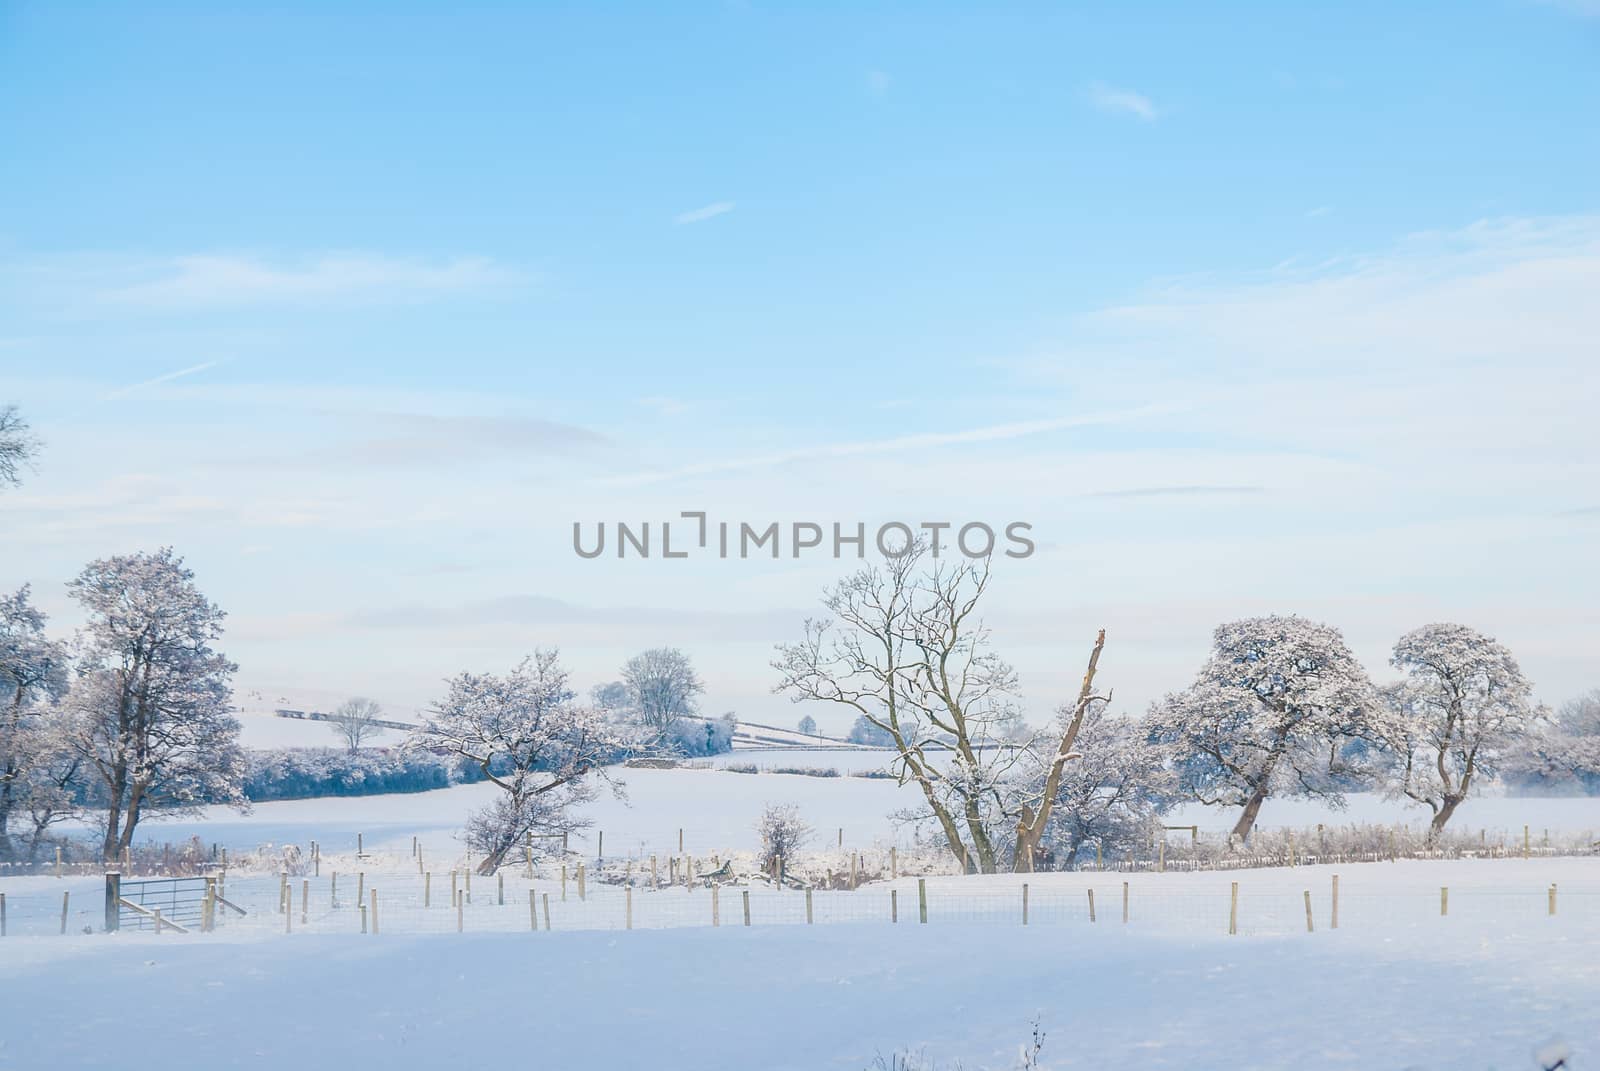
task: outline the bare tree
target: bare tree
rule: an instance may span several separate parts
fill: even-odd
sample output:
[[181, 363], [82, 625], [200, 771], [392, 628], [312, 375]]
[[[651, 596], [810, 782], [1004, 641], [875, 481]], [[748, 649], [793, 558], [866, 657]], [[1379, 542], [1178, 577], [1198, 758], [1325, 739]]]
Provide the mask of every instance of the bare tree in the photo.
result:
[[90, 563], [68, 588], [89, 616], [79, 638], [83, 649], [78, 678], [69, 700], [74, 715], [70, 745], [100, 781], [107, 808], [103, 853], [112, 862], [131, 844], [138, 822], [152, 809], [185, 810], [208, 802], [242, 802], [243, 756], [238, 746], [239, 722], [232, 715], [229, 679], [237, 667], [211, 646], [221, 635], [224, 613], [202, 595], [181, 559], [165, 548], [157, 552], [115, 557]]
[[1546, 714], [1532, 702], [1532, 687], [1508, 649], [1491, 638], [1458, 624], [1431, 624], [1408, 633], [1397, 642], [1390, 663], [1406, 673], [1405, 680], [1384, 690], [1389, 717], [1383, 725], [1381, 742], [1393, 761], [1391, 791], [1427, 805], [1432, 813], [1429, 841], [1436, 840], [1460, 804], [1468, 797], [1480, 777], [1492, 775], [1500, 759], [1525, 741]]
[[449, 681], [449, 691], [426, 722], [410, 734], [405, 747], [459, 755], [477, 763], [487, 779], [506, 794], [470, 818], [467, 831], [470, 844], [485, 855], [478, 871], [492, 874], [516, 845], [532, 832], [557, 832], [574, 827], [568, 809], [594, 797], [588, 775], [606, 778], [604, 765], [615, 760], [626, 741], [598, 708], [576, 704], [556, 649], [540, 650], [505, 676], [464, 673]]
[[[1006, 861], [998, 837], [1014, 827], [1022, 852], [1013, 854], [1014, 865], [1025, 868], [1027, 847], [1036, 844], [1049, 811], [1048, 803], [1030, 799], [1023, 773], [1033, 758], [1033, 740], [1017, 744], [1009, 735], [1016, 722], [1014, 669], [990, 649], [990, 634], [975, 613], [991, 577], [989, 559], [931, 560], [925, 544], [918, 543], [876, 565], [868, 565], [830, 589], [822, 600], [832, 619], [807, 619], [801, 642], [779, 646], [773, 664], [782, 676], [774, 690], [796, 701], [823, 701], [851, 708], [862, 722], [885, 735], [898, 753], [895, 765], [901, 784], [915, 784], [954, 856], [971, 869], [992, 874]], [[1054, 768], [1074, 757], [1067, 738], [1049, 762]], [[1085, 686], [1092, 686], [1093, 660]]]
[[379, 723], [384, 709], [376, 701], [363, 697], [353, 697], [342, 703], [329, 717], [329, 723], [336, 736], [344, 741], [348, 753], [354, 753], [374, 738], [383, 734], [386, 728]]
[[22, 470], [30, 467], [37, 456], [40, 446], [39, 440], [32, 435], [30, 426], [22, 417], [15, 405], [0, 406], [0, 487], [20, 485]]
[[694, 716], [697, 710], [697, 697], [705, 691], [703, 684], [695, 672], [687, 655], [675, 648], [656, 648], [644, 652], [630, 659], [623, 668], [622, 677], [628, 693], [629, 705], [647, 734], [646, 744], [658, 747], [668, 747], [679, 720]]
[[776, 875], [778, 860], [793, 860], [813, 836], [814, 830], [800, 818], [797, 806], [790, 804], [767, 804], [756, 826], [761, 842], [760, 862], [763, 869]]

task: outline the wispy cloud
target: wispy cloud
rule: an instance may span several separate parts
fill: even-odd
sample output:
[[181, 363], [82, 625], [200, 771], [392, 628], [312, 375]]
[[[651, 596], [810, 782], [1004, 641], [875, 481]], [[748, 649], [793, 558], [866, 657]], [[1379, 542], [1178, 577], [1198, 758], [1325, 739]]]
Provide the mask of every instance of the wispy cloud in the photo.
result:
[[1332, 214], [1334, 210], [1332, 206], [1328, 205], [1321, 205], [1308, 210], [1306, 213], [1307, 218], [1320, 218], [1328, 216]]
[[1178, 485], [1162, 487], [1151, 487], [1092, 492], [1084, 496], [1092, 498], [1122, 499], [1221, 496], [1253, 496], [1267, 493], [1267, 488], [1257, 485]]
[[145, 388], [151, 387], [189, 376], [217, 366], [226, 362], [221, 359], [202, 363], [167, 373], [136, 383], [115, 389], [100, 396], [101, 400], [109, 400], [122, 397]]
[[523, 274], [483, 257], [459, 257], [435, 261], [356, 252], [327, 254], [296, 260], [274, 261], [252, 256], [216, 254], [189, 254], [160, 259], [83, 258], [70, 265], [53, 265], [48, 277], [55, 285], [80, 287], [105, 304], [165, 309], [339, 300], [384, 301], [482, 291], [527, 281]]
[[683, 212], [674, 217], [674, 223], [679, 226], [699, 223], [730, 212], [734, 210], [736, 204], [731, 201], [718, 201], [696, 209]]
[[1139, 406], [1130, 409], [1043, 420], [1013, 422], [952, 432], [915, 434], [886, 439], [817, 445], [769, 454], [713, 461], [667, 470], [631, 474], [602, 481], [609, 484], [628, 485], [655, 483], [686, 477], [747, 471], [800, 462], [932, 449], [954, 445], [1004, 441], [1074, 428], [1123, 423], [1188, 408], [1186, 404], [1169, 402]]
[[1152, 121], [1158, 118], [1158, 111], [1149, 97], [1136, 91], [1114, 87], [1101, 83], [1094, 83], [1090, 89], [1090, 100], [1099, 110], [1113, 114], [1129, 115], [1144, 121]]

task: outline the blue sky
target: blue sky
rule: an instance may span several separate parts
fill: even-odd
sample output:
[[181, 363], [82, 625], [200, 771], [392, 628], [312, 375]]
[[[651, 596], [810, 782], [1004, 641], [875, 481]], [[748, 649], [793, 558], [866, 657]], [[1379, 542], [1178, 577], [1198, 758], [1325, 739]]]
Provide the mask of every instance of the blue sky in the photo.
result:
[[991, 619], [1039, 714], [1063, 697], [1094, 627], [1111, 629], [1107, 670], [1131, 709], [1186, 681], [1216, 621], [1253, 612], [1303, 612], [1341, 625], [1377, 673], [1394, 637], [1423, 621], [1453, 616], [1508, 641], [1552, 703], [1600, 682], [1595, 541], [1600, 261], [1600, 9], [1510, 0], [1486, 4], [992, 6], [568, 6], [279, 5], [255, 14], [212, 6], [0, 4], [0, 401], [20, 404], [49, 444], [38, 474], [4, 498], [0, 587], [30, 581], [64, 629], [74, 621], [61, 584], [91, 556], [173, 543], [233, 617], [229, 646], [245, 685], [368, 692], [397, 704], [424, 702], [448, 672], [501, 667], [535, 643], [560, 642], [583, 682], [603, 679], [632, 649], [673, 642], [696, 656], [715, 708], [789, 721], [765, 662], [839, 570], [832, 562], [581, 562], [569, 550], [572, 521], [660, 519], [693, 508], [732, 520], [1030, 520], [1043, 549], [999, 575]]

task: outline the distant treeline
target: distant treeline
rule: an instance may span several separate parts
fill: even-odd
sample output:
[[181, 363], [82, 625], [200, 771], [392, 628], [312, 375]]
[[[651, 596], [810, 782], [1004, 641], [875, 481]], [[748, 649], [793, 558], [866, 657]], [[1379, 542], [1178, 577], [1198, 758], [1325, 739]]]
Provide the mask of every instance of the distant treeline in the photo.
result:
[[[454, 785], [478, 783], [486, 779], [481, 766], [468, 759], [423, 751], [365, 748], [355, 751], [333, 748], [285, 748], [245, 752], [244, 795], [252, 802], [429, 791]], [[701, 756], [730, 751], [733, 719], [711, 719], [684, 719], [673, 727], [669, 748], [682, 755]], [[620, 762], [631, 756], [630, 750], [618, 749], [612, 761]]]

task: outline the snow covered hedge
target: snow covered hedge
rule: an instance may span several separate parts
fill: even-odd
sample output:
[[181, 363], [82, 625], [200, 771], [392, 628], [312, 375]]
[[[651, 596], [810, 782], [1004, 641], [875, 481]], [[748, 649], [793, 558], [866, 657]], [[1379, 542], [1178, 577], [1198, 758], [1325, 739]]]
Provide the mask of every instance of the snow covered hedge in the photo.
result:
[[282, 749], [247, 752], [244, 794], [254, 802], [336, 796], [353, 796], [424, 791], [485, 780], [480, 766], [462, 758], [420, 753], [406, 754], [397, 749], [369, 749], [353, 753], [340, 749]]

